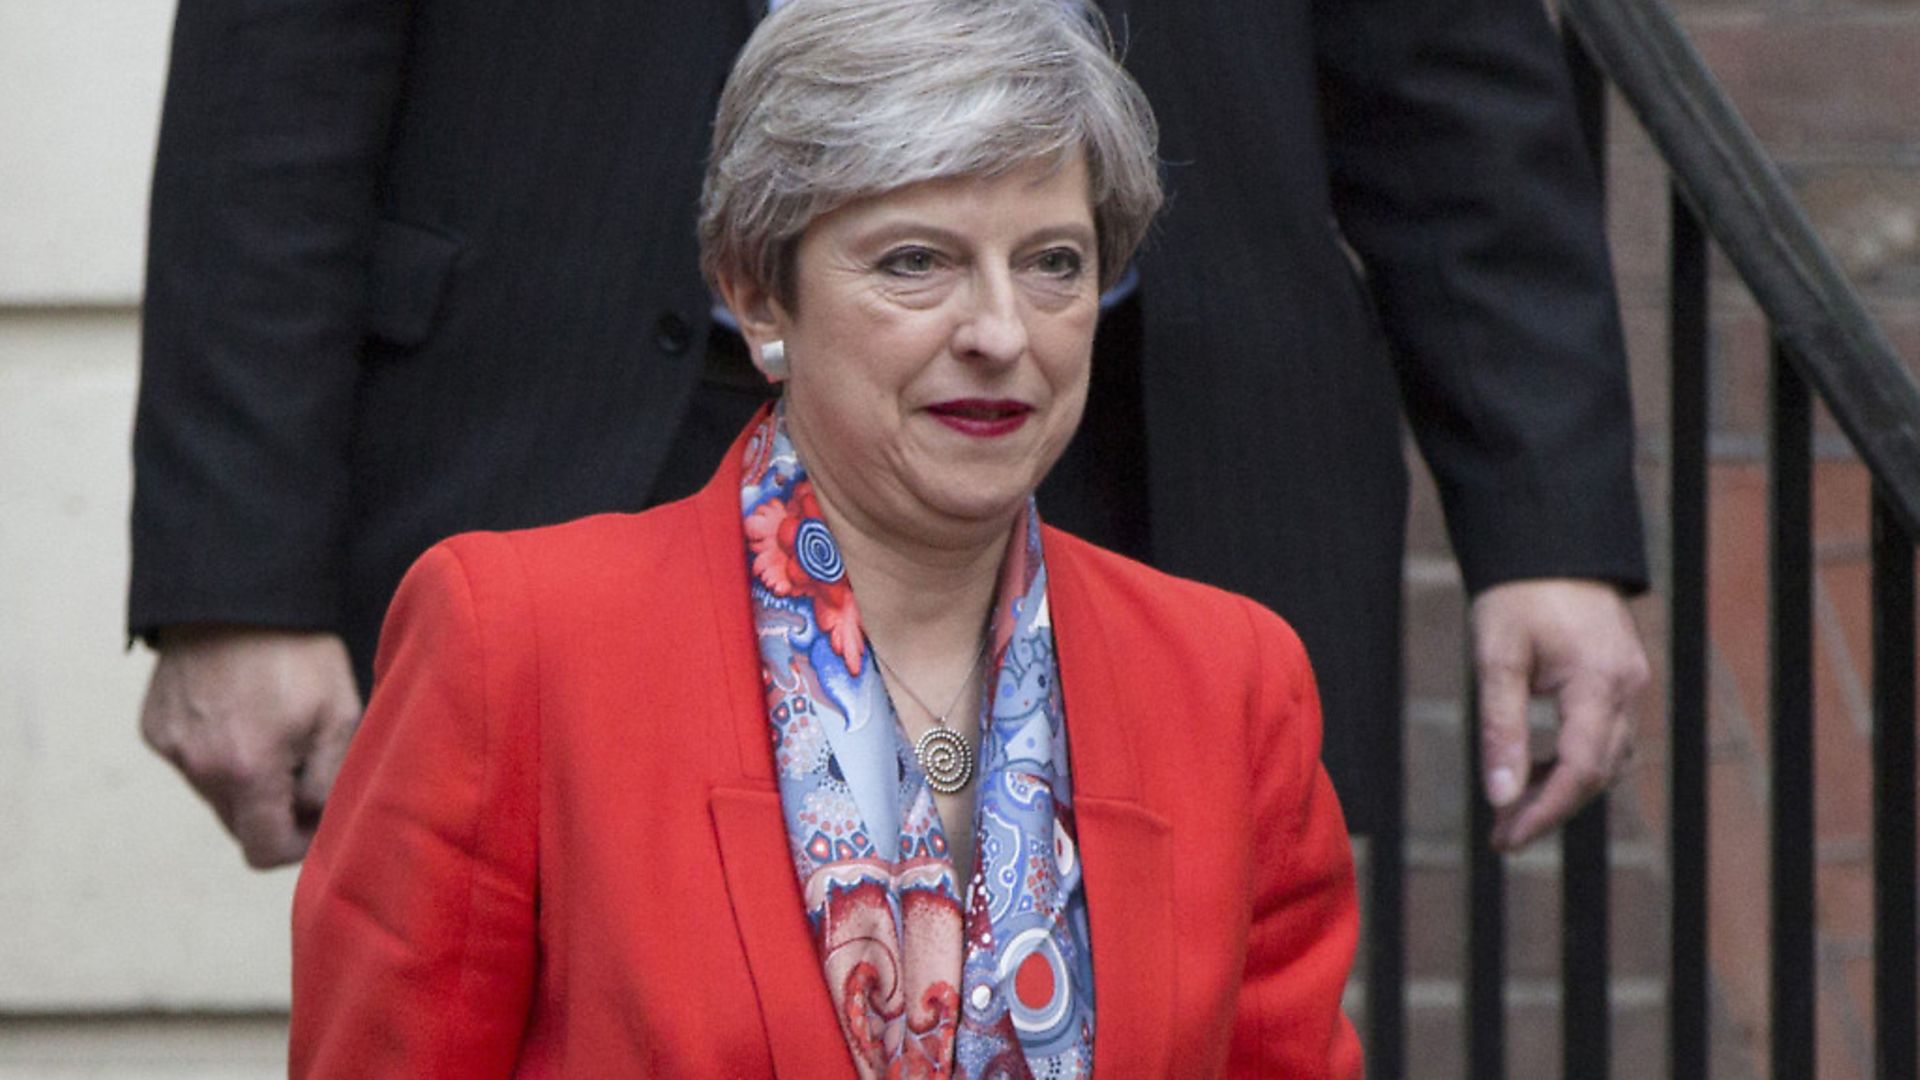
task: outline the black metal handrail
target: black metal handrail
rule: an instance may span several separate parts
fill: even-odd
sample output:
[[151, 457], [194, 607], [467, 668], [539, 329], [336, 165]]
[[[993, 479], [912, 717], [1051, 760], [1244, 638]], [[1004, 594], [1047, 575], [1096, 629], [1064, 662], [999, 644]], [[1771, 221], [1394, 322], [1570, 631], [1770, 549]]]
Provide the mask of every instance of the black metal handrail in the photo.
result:
[[1574, 29], [1647, 130], [1695, 213], [1750, 289], [1800, 372], [1814, 387], [1887, 494], [1910, 536], [1920, 534], [1920, 389], [1823, 244], [1762, 147], [1711, 74], [1664, 0], [1561, 0], [1563, 21]]
[[[1872, 475], [1873, 671], [1874, 1075], [1882, 1080], [1916, 1080], [1916, 905], [1914, 552], [1920, 529], [1920, 388], [1848, 283], [1758, 142], [1717, 84], [1663, 0], [1559, 0], [1575, 89], [1590, 148], [1604, 162], [1606, 85], [1612, 82], [1638, 116], [1671, 173], [1669, 487], [1669, 862], [1671, 897], [1667, 1071], [1675, 1080], [1708, 1078], [1709, 953], [1707, 833], [1709, 240], [1720, 246], [1770, 322], [1769, 465], [1770, 1058], [1774, 1078], [1800, 1080], [1814, 1075], [1816, 980], [1813, 689], [1812, 407], [1823, 401]], [[1562, 1073], [1570, 1080], [1607, 1077], [1610, 1072], [1607, 958], [1607, 808], [1602, 797], [1562, 833]], [[1467, 1062], [1475, 1080], [1505, 1076], [1503, 863], [1484, 843], [1491, 819], [1475, 782], [1467, 816], [1475, 848], [1468, 864]], [[1468, 700], [1466, 751], [1469, 772], [1477, 774], [1478, 748]], [[1398, 1076], [1398, 1055], [1381, 1075]]]

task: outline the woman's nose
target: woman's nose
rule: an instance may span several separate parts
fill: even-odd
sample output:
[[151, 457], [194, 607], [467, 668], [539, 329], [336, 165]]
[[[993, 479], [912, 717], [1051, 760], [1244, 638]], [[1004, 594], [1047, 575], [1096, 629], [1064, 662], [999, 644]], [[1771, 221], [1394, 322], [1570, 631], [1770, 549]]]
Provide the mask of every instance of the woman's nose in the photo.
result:
[[1027, 329], [1014, 283], [1010, 274], [989, 272], [976, 275], [970, 290], [969, 305], [955, 331], [953, 345], [955, 353], [963, 358], [993, 363], [1010, 363], [1025, 352], [1028, 342]]

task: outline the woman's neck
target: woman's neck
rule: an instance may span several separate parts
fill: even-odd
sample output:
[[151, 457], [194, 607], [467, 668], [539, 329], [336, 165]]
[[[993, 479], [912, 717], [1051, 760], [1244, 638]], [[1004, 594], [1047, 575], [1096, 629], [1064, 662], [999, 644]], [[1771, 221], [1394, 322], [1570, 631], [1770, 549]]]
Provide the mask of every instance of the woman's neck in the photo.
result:
[[[909, 743], [934, 726], [949, 726], [978, 753], [982, 736], [979, 703], [994, 679], [982, 666], [987, 621], [1013, 521], [982, 542], [949, 548], [900, 542], [898, 536], [879, 536], [834, 511], [827, 495], [819, 503], [841, 552], [866, 634], [879, 664]], [[932, 793], [947, 837], [947, 850], [959, 895], [966, 898], [973, 869], [973, 818], [979, 785], [976, 780], [949, 794]]]
[[1013, 521], [953, 523], [958, 527], [911, 532], [886, 526], [844, 506], [831, 489], [815, 477], [815, 493], [845, 563], [865, 631], [896, 672], [936, 693], [952, 685], [959, 673], [955, 667], [976, 655], [987, 620]]
[[900, 536], [876, 535], [856, 520], [838, 515], [824, 498], [821, 505], [844, 558], [864, 629], [891, 666], [912, 680], [917, 672], [935, 691], [957, 675], [946, 669], [976, 655], [992, 604], [1011, 523], [991, 538], [967, 545], [947, 547], [901, 542]]
[[[942, 534], [943, 543], [876, 529], [871, 522], [840, 512], [831, 494], [816, 481], [814, 489], [845, 564], [868, 640], [876, 656], [885, 658], [879, 672], [887, 681], [902, 725], [910, 742], [934, 726], [948, 725], [978, 752], [981, 737], [979, 701], [994, 681], [981, 664], [989, 615], [1014, 520]], [[975, 855], [973, 826], [977, 783], [948, 794], [934, 793], [961, 895], [966, 896]]]

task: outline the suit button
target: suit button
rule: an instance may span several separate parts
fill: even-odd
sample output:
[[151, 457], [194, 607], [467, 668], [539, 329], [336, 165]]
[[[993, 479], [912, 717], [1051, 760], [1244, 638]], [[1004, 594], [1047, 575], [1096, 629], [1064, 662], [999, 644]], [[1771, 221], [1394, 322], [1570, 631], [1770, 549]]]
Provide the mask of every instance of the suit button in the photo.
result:
[[691, 342], [691, 331], [686, 321], [676, 314], [669, 312], [660, 316], [656, 323], [656, 344], [663, 351], [672, 355], [681, 355], [687, 351]]

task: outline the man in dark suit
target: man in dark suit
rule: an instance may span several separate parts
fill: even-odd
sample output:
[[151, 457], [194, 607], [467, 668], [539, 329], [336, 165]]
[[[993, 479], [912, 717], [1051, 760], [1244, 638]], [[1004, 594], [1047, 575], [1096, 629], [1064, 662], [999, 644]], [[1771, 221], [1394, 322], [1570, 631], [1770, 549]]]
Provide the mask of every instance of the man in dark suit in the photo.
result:
[[[411, 558], [443, 535], [636, 507], [690, 490], [759, 395], [694, 266], [693, 209], [714, 95], [757, 14], [754, 3], [457, 0], [181, 0], [155, 180], [136, 467], [130, 628], [159, 645], [142, 731], [210, 801], [259, 867], [298, 859], [355, 721], [383, 608]], [[1103, 324], [1087, 425], [1042, 501], [1056, 524], [1263, 599], [1299, 626], [1323, 681], [1329, 761], [1357, 830], [1370, 828], [1371, 801], [1353, 798], [1399, 714], [1399, 573], [1405, 513], [1401, 405], [1440, 484], [1473, 607], [1490, 795], [1503, 809], [1495, 840], [1513, 846], [1549, 829], [1609, 780], [1626, 754], [1647, 664], [1620, 595], [1644, 587], [1625, 377], [1592, 169], [1575, 130], [1555, 41], [1536, 0], [1114, 0], [1106, 5], [1161, 121], [1171, 205], [1128, 294]], [[1558, 765], [1530, 776], [1524, 717], [1529, 692], [1554, 693], [1563, 711]]]

